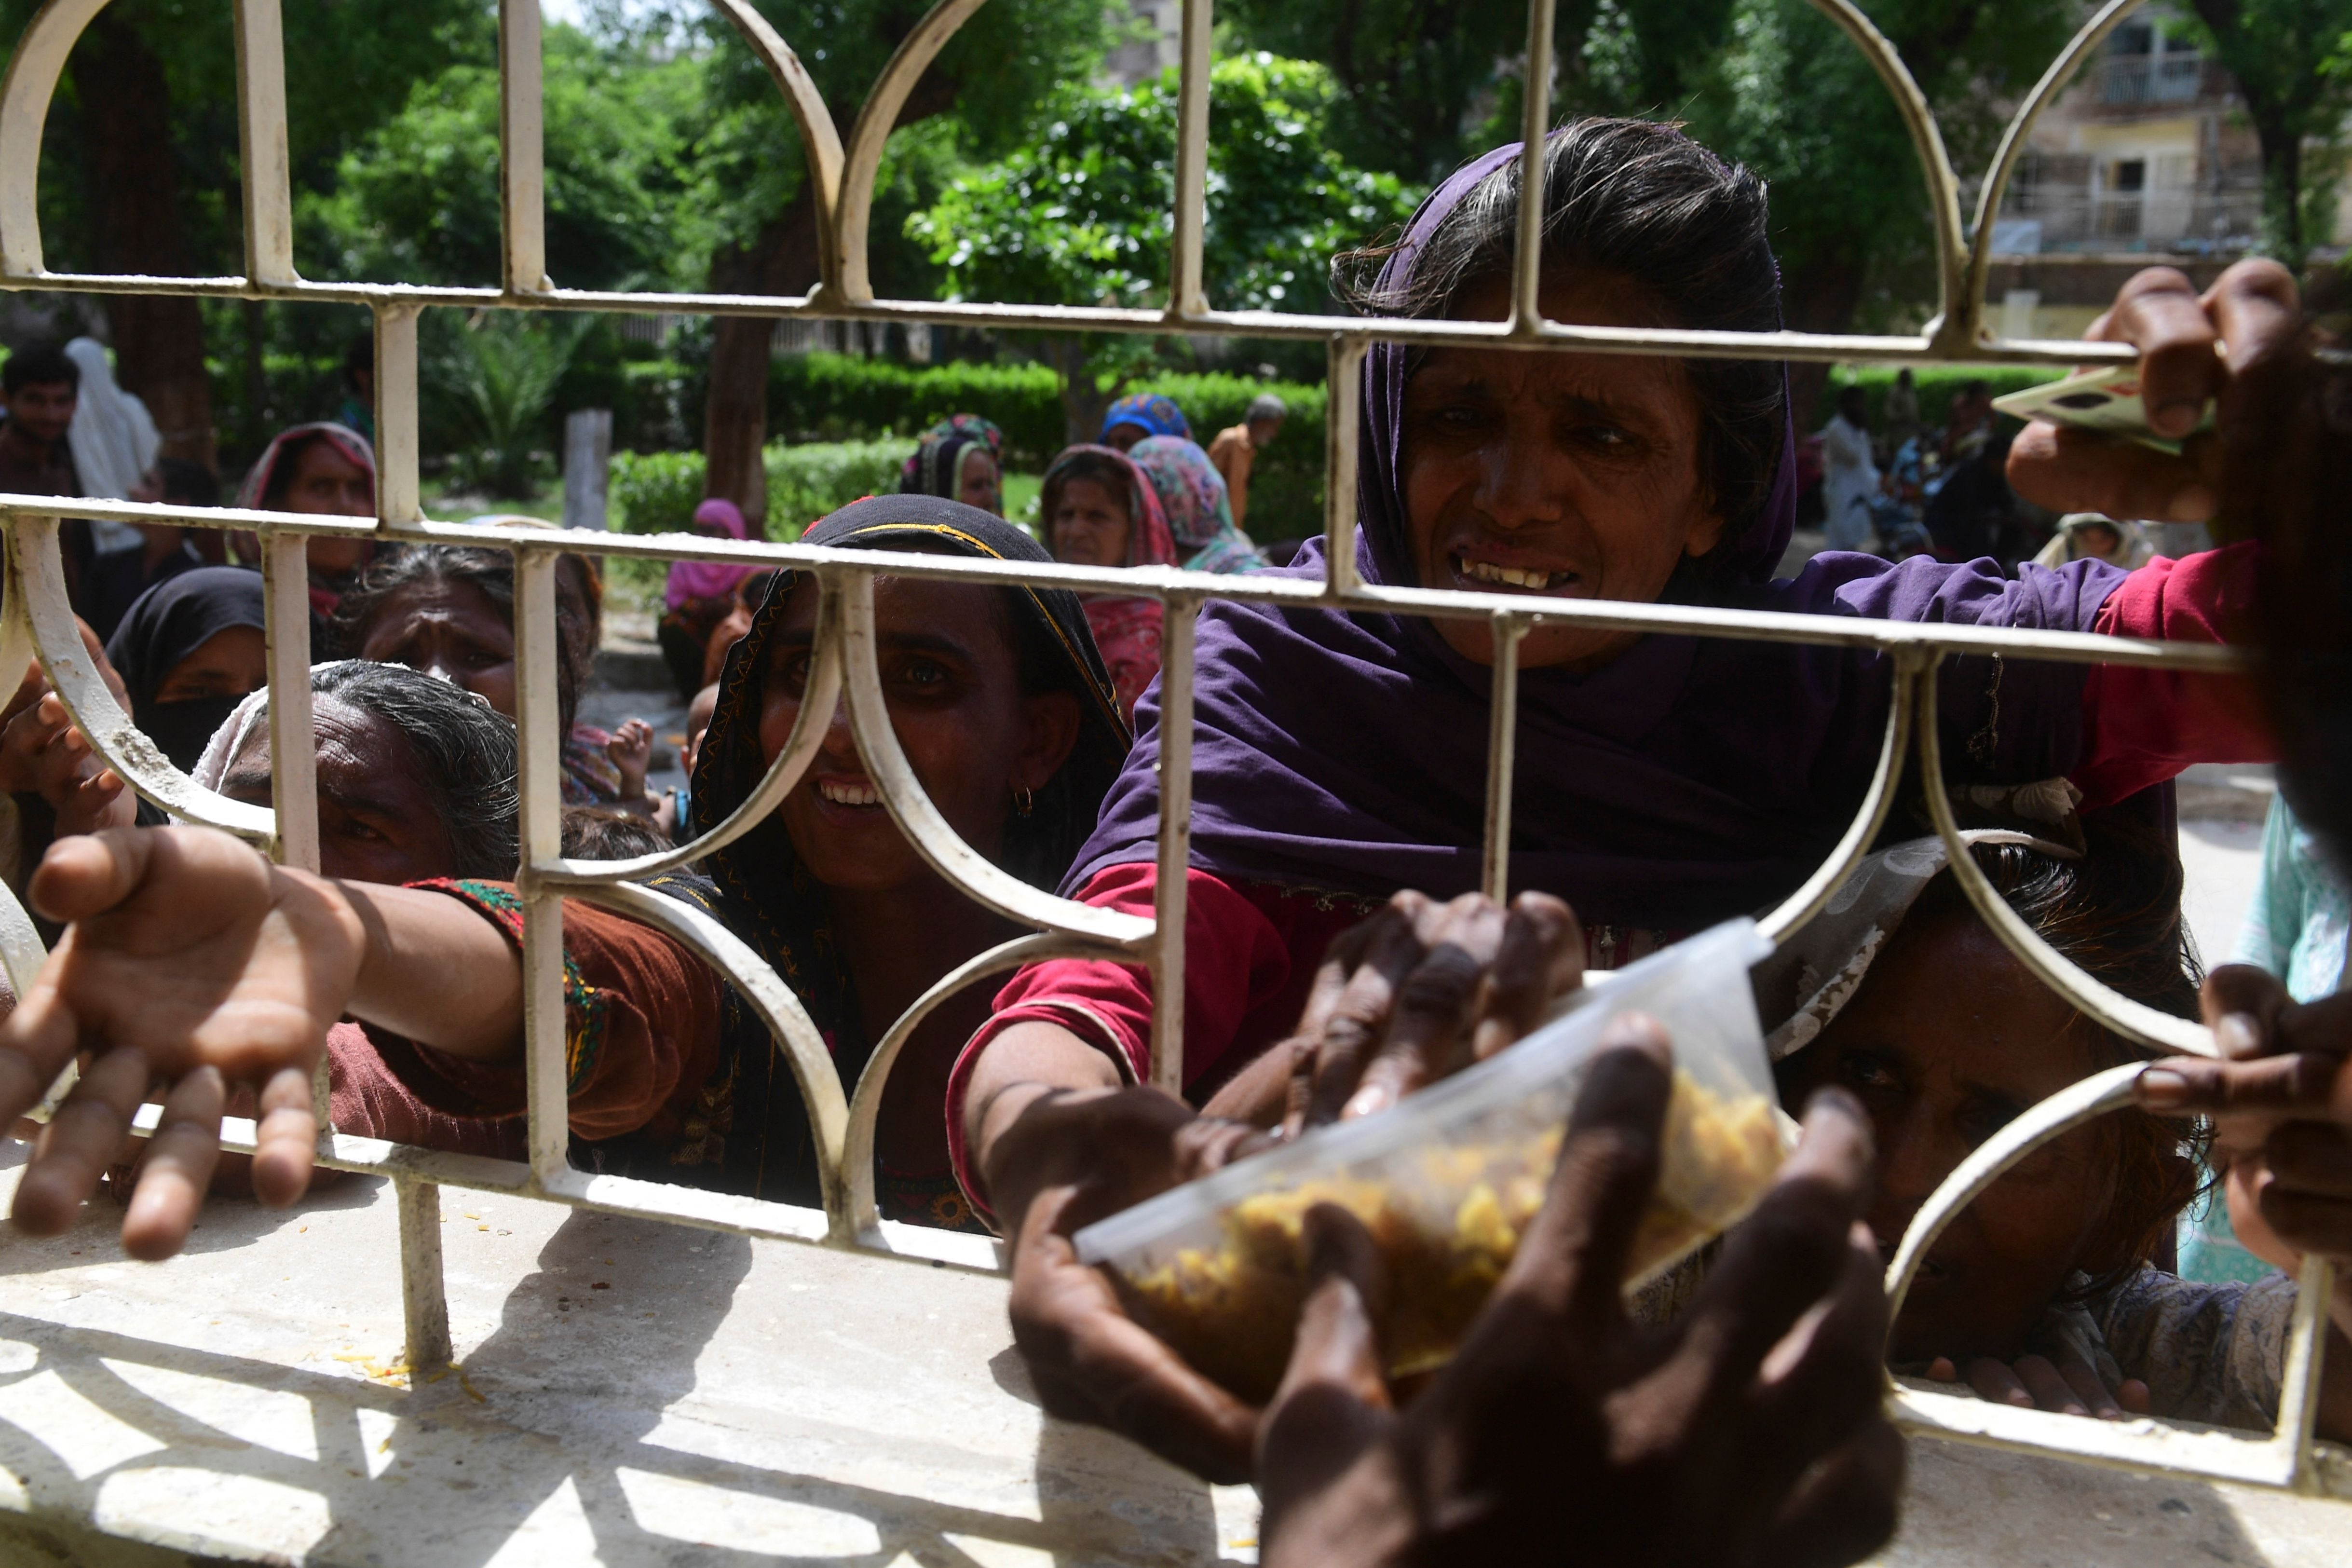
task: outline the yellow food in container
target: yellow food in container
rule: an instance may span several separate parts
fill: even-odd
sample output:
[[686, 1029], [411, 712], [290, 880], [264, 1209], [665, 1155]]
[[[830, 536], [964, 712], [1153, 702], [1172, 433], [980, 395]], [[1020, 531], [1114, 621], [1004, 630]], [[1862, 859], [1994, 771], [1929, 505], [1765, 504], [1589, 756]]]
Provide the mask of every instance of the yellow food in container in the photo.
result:
[[1387, 1262], [1391, 1282], [1383, 1340], [1394, 1373], [1422, 1371], [1446, 1361], [1508, 1266], [1549, 1186], [1576, 1091], [1608, 1020], [1627, 1011], [1658, 1017], [1675, 1045], [1676, 1070], [1662, 1137], [1660, 1182], [1634, 1242], [1627, 1288], [1646, 1282], [1738, 1219], [1767, 1188], [1782, 1155], [1774, 1093], [1747, 970], [1768, 949], [1749, 921], [1734, 921], [1647, 959], [1577, 997], [1568, 1013], [1501, 1054], [1376, 1116], [1325, 1128], [1089, 1226], [1076, 1238], [1082, 1259], [1107, 1265], [1130, 1313], [1207, 1375], [1243, 1397], [1261, 1401], [1272, 1394], [1286, 1366], [1306, 1283], [1305, 1215], [1320, 1203], [1339, 1205], [1364, 1225]]

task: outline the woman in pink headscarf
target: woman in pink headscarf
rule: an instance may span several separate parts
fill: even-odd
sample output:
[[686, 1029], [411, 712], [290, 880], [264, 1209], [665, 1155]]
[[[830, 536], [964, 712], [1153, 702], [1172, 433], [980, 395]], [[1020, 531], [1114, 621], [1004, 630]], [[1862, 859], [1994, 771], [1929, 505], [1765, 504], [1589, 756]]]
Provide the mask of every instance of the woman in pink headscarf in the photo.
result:
[[[665, 595], [667, 609], [657, 627], [657, 639], [682, 699], [690, 701], [700, 688], [710, 636], [734, 608], [736, 587], [757, 569], [752, 566], [678, 560], [669, 569]], [[735, 502], [714, 496], [700, 502], [692, 517], [695, 532], [742, 541], [748, 538], [748, 524]]]
[[[340, 424], [321, 421], [293, 426], [278, 434], [247, 472], [237, 502], [245, 509], [369, 518], [374, 514], [376, 469], [372, 447], [363, 436]], [[322, 618], [331, 616], [343, 593], [352, 586], [376, 550], [373, 542], [362, 537], [314, 537], [308, 542], [309, 594], [313, 611]], [[257, 564], [261, 554], [254, 534], [238, 533], [231, 543], [242, 562]]]

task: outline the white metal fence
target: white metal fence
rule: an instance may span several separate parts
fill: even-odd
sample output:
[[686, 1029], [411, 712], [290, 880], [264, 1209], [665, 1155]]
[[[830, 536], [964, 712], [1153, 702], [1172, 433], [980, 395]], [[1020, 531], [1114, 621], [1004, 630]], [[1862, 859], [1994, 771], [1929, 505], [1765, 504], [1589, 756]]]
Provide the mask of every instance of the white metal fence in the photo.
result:
[[[1958, 842], [1932, 721], [1937, 665], [1960, 653], [2207, 669], [2235, 668], [2230, 650], [2090, 636], [1487, 595], [1365, 584], [1353, 571], [1359, 370], [1373, 340], [1683, 356], [2069, 363], [2128, 360], [2122, 345], [1999, 339], [1985, 319], [1991, 223], [2032, 121], [2138, 1], [2109, 0], [2051, 66], [2009, 124], [1969, 221], [1932, 111], [1890, 45], [1850, 0], [1813, 0], [1870, 59], [1904, 117], [1929, 192], [1941, 310], [1917, 336], [1643, 330], [1554, 323], [1537, 306], [1541, 204], [1522, 205], [1510, 318], [1503, 322], [1364, 319], [1215, 309], [1202, 271], [1212, 0], [1184, 0], [1172, 270], [1164, 310], [877, 299], [866, 269], [869, 216], [883, 142], [922, 69], [984, 0], [940, 0], [900, 45], [860, 109], [846, 142], [790, 47], [746, 0], [712, 0], [767, 68], [798, 121], [818, 199], [823, 280], [803, 298], [567, 290], [545, 273], [540, 10], [536, 0], [500, 0], [503, 276], [497, 289], [310, 282], [294, 268], [279, 0], [227, 0], [235, 8], [243, 154], [246, 275], [202, 279], [57, 274], [44, 268], [36, 199], [42, 125], [69, 49], [106, 0], [48, 0], [17, 45], [0, 90], [0, 288], [354, 303], [374, 312], [379, 479], [374, 520], [76, 500], [77, 516], [253, 531], [262, 540], [268, 591], [274, 812], [225, 799], [171, 767], [112, 700], [76, 637], [62, 584], [55, 498], [0, 496], [11, 584], [0, 627], [0, 669], [37, 655], [100, 757], [173, 817], [238, 833], [292, 866], [317, 866], [305, 541], [318, 534], [507, 548], [515, 558], [530, 1159], [525, 1165], [324, 1132], [322, 1164], [391, 1177], [399, 1194], [409, 1365], [443, 1365], [450, 1355], [437, 1221], [442, 1182], [731, 1231], [987, 1270], [1000, 1264], [994, 1242], [879, 1220], [873, 1184], [873, 1136], [884, 1083], [908, 1035], [943, 998], [981, 979], [1051, 954], [1093, 954], [1145, 963], [1156, 978], [1152, 1080], [1178, 1087], [1190, 801], [1193, 610], [1207, 597], [1490, 620], [1497, 648], [1483, 867], [1489, 892], [1506, 892], [1518, 639], [1541, 624], [1878, 648], [1891, 657], [1895, 694], [1874, 784], [1838, 849], [1764, 925], [1782, 939], [1819, 910], [1867, 852], [1916, 732], [1930, 806], [1967, 893], [2008, 945], [2074, 1004], [2148, 1046], [2210, 1054], [2208, 1032], [2108, 992], [2049, 948], [1999, 899]], [[665, 536], [566, 535], [519, 525], [435, 522], [419, 505], [416, 344], [419, 312], [445, 307], [754, 315], [787, 321], [941, 322], [1055, 331], [1309, 337], [1328, 341], [1328, 582], [1210, 575], [1163, 568], [1122, 572]], [[1026, 583], [1159, 597], [1165, 605], [1158, 900], [1150, 920], [1064, 900], [1013, 879], [961, 841], [925, 795], [894, 737], [877, 673], [871, 584], [880, 572], [971, 583]], [[781, 564], [813, 574], [823, 591], [814, 663], [797, 725], [760, 788], [726, 823], [684, 849], [625, 862], [581, 862], [561, 854], [555, 562], [567, 547], [614, 555]], [[568, 1163], [561, 937], [566, 897], [620, 911], [667, 931], [716, 966], [759, 1010], [793, 1064], [819, 1150], [824, 1206], [814, 1210], [576, 1170]], [[971, 897], [1032, 929], [947, 975], [896, 1022], [846, 1095], [818, 1034], [785, 983], [711, 917], [632, 883], [737, 838], [795, 786], [845, 694], [858, 744], [893, 818], [933, 865]], [[2265, 1436], [2077, 1418], [1889, 1386], [1891, 1413], [1908, 1430], [2109, 1464], [2352, 1497], [2352, 1462], [2311, 1439], [2329, 1268], [2305, 1267], [2276, 1432]], [[1920, 1212], [1888, 1276], [1898, 1299], [1941, 1225], [2002, 1170], [2053, 1136], [2127, 1101], [2130, 1068], [2116, 1068], [2051, 1098], [1979, 1149]], [[22, 908], [0, 897], [0, 959], [21, 994], [44, 955]], [[1550, 84], [1538, 72], [1526, 93], [1524, 189], [1535, 189]], [[1553, 58], [1552, 4], [1530, 0], [1528, 59]], [[231, 1121], [225, 1142], [250, 1150], [253, 1124]]]

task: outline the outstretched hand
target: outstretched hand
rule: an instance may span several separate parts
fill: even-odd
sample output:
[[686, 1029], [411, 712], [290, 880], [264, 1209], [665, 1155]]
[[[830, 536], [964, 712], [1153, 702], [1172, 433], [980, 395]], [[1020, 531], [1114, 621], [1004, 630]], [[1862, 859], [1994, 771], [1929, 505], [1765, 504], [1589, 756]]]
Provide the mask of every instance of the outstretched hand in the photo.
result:
[[76, 1086], [43, 1131], [17, 1189], [12, 1217], [27, 1233], [50, 1236], [68, 1227], [121, 1149], [139, 1105], [160, 1085], [168, 1094], [122, 1226], [125, 1250], [143, 1259], [172, 1256], [185, 1241], [218, 1154], [218, 1122], [230, 1089], [249, 1084], [260, 1096], [253, 1186], [263, 1201], [281, 1205], [297, 1200], [309, 1184], [317, 1128], [310, 1106], [310, 1075], [356, 982], [368, 936], [355, 910], [324, 880], [275, 867], [236, 838], [206, 828], [113, 829], [54, 844], [29, 883], [33, 908], [69, 928], [17, 1010], [0, 1028], [0, 1126], [26, 1113], [77, 1055], [86, 1063]]
[[2333, 1261], [2338, 1272], [2328, 1307], [2333, 1330], [2323, 1367], [2316, 1430], [2335, 1441], [2352, 1441], [2352, 992], [2341, 992], [2304, 1005], [2292, 1002], [2278, 978], [2252, 966], [2233, 964], [2213, 970], [2200, 994], [2202, 1011], [2227, 1058], [2181, 1058], [2157, 1062], [2140, 1075], [2135, 1091], [2142, 1107], [2169, 1116], [2203, 1114], [2213, 1127], [2212, 1158], [2227, 1194], [2232, 1227], [2242, 1246], [2274, 1267], [2296, 1271], [2309, 1255]]
[[1208, 1110], [1298, 1132], [1307, 1127], [1382, 1110], [1431, 1082], [1491, 1056], [1533, 1028], [1553, 1001], [1580, 987], [1585, 956], [1582, 929], [1568, 905], [1549, 894], [1522, 893], [1507, 907], [1479, 893], [1444, 901], [1407, 889], [1393, 895], [1384, 909], [1331, 942], [1293, 1036], [1245, 1068], [1210, 1102]]
[[1181, 1101], [1150, 1087], [1049, 1095], [1028, 1106], [992, 1149], [987, 1184], [1000, 1215], [1013, 1226], [1010, 1311], [1013, 1335], [1047, 1410], [1059, 1416], [1106, 1426], [1214, 1481], [1246, 1480], [1257, 1411], [1192, 1368], [1175, 1351], [1129, 1317], [1104, 1272], [1080, 1262], [1071, 1237], [1084, 1226], [1209, 1172], [1264, 1144], [1265, 1134], [1244, 1124], [1195, 1114]]
[[1903, 1468], [1902, 1444], [1880, 1412], [1886, 1317], [1876, 1250], [1862, 1224], [1872, 1163], [1870, 1125], [1861, 1108], [1835, 1090], [1815, 1097], [1800, 1147], [1760, 1206], [1731, 1237], [1693, 1310], [1673, 1329], [1647, 1330], [1630, 1322], [1621, 1299], [1626, 1262], [1659, 1170], [1659, 1129], [1671, 1089], [1670, 1052], [1653, 1025], [1623, 1020], [1580, 1094], [1547, 1202], [1453, 1363], [1402, 1413], [1391, 1402], [1375, 1326], [1386, 1279], [1371, 1239], [1347, 1212], [1327, 1205], [1310, 1215], [1313, 1279], [1288, 1373], [1260, 1428], [1258, 1474], [1268, 1564], [1488, 1563], [1556, 1559], [1569, 1542], [1579, 1557], [1607, 1563], [1850, 1563], [1891, 1535]]
[[[2124, 284], [2114, 304], [2084, 334], [2090, 340], [2130, 343], [2139, 351], [2139, 378], [2150, 428], [2158, 436], [2184, 442], [2179, 457], [2128, 440], [2037, 420], [2027, 425], [2010, 448], [2007, 477], [2020, 496], [2054, 511], [2093, 511], [2121, 519], [2200, 523], [2215, 517], [2231, 486], [2230, 469], [2263, 468], [2265, 445], [2277, 437], [2273, 417], [2281, 378], [2300, 382], [2303, 317], [2294, 276], [2273, 260], [2250, 259], [2231, 267], [2201, 296], [2183, 274], [2168, 268], [2147, 268]], [[2209, 400], [2216, 404], [2216, 429], [2193, 435]]]

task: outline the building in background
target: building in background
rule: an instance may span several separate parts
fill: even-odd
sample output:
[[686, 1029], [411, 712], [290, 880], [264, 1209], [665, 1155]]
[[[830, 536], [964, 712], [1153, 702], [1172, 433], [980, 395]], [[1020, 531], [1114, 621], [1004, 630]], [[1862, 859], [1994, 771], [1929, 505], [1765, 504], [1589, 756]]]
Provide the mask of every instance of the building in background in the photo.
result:
[[[2004, 200], [1993, 237], [1996, 264], [1987, 294], [1993, 331], [2009, 337], [2077, 338], [2134, 271], [2152, 264], [2178, 265], [2201, 285], [2249, 250], [2263, 213], [2263, 178], [2258, 142], [2229, 72], [2200, 52], [2176, 0], [2158, 0], [2119, 26], [2071, 87], [2040, 118]], [[2315, 235], [2317, 256], [2332, 255], [2347, 226], [2340, 206], [2334, 232]]]

